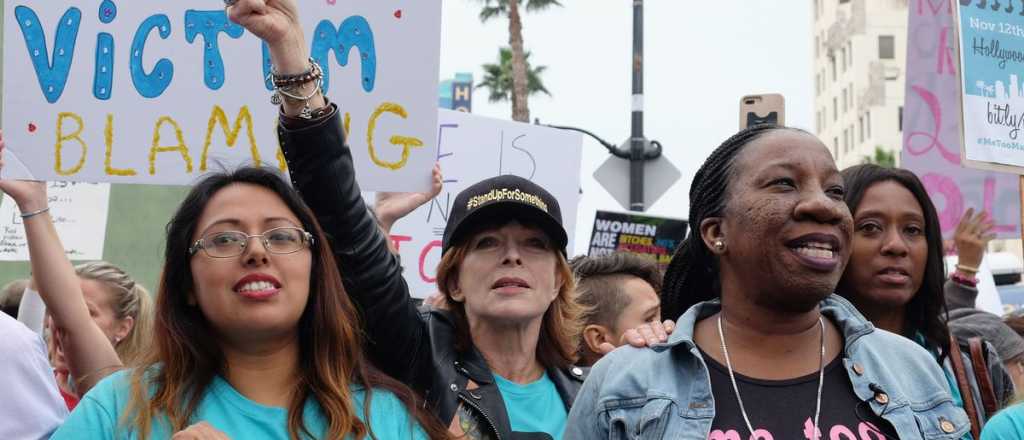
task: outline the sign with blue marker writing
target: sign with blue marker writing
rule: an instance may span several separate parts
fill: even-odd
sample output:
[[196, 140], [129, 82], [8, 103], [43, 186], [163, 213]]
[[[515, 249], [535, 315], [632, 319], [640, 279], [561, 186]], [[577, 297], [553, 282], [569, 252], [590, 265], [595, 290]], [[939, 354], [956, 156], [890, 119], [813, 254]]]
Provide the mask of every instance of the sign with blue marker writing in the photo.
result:
[[[277, 107], [271, 104], [270, 63], [268, 50], [256, 36], [228, 20], [221, 0], [65, 0], [4, 0], [3, 125], [7, 147], [3, 177], [63, 181], [169, 184], [190, 184], [204, 173], [250, 163], [287, 169], [276, 139]], [[431, 167], [435, 159], [437, 127], [436, 97], [440, 36], [440, 0], [312, 0], [302, 1], [300, 13], [311, 54], [324, 69], [324, 90], [342, 111], [359, 179], [364, 188], [397, 191], [421, 191], [429, 188]]]
[[1014, 2], [960, 0], [956, 2], [960, 55], [960, 73], [962, 89], [963, 143], [964, 165], [1014, 172], [1024, 175], [1024, 86], [1024, 20], [1019, 5], [1015, 11]]

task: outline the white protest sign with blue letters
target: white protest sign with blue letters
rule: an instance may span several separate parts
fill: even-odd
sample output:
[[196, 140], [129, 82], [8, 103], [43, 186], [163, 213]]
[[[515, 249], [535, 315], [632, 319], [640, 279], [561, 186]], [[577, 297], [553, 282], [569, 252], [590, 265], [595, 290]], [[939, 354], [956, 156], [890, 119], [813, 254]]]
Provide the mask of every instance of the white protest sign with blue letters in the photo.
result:
[[[272, 84], [266, 79], [271, 67], [268, 48], [255, 36], [228, 20], [221, 0], [130, 1], [92, 0], [4, 0], [3, 126], [8, 148], [3, 176], [8, 178], [125, 183], [188, 184], [204, 172], [248, 163], [286, 168], [276, 140], [277, 107], [270, 103]], [[396, 0], [299, 1], [304, 32], [313, 56], [323, 68], [325, 93], [341, 107], [360, 180], [364, 188], [399, 191], [421, 191], [429, 188], [437, 131], [436, 97], [440, 38], [440, 0], [402, 1]]]
[[1017, 167], [1001, 169], [1020, 173], [1024, 168], [1024, 138], [1020, 129], [1024, 126], [1024, 57], [1024, 17], [1013, 11], [1012, 2], [1001, 8], [999, 2], [990, 5], [984, 1], [976, 2], [964, 0], [956, 4], [961, 66], [963, 125], [963, 155], [968, 166], [999, 169], [1003, 166]]

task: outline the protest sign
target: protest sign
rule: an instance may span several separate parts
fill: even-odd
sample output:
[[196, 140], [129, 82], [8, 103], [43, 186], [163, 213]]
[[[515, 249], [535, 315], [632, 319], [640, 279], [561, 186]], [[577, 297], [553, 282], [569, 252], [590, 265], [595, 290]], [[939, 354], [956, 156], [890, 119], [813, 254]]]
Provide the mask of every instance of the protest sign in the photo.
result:
[[597, 210], [588, 255], [594, 256], [605, 255], [617, 252], [626, 252], [636, 254], [654, 260], [662, 271], [666, 269], [676, 249], [686, 236], [688, 224], [685, 220], [657, 217], [632, 213], [619, 213]]
[[[107, 223], [110, 189], [110, 184], [102, 184], [67, 182], [52, 182], [47, 184], [49, 213], [69, 259], [76, 260], [102, 260]], [[29, 261], [28, 245], [20, 211], [12, 198], [5, 194], [0, 205], [0, 261]]]
[[986, 1], [975, 2], [964, 0], [957, 4], [957, 21], [962, 93], [963, 141], [963, 155], [967, 166], [999, 169], [1024, 175], [1024, 140], [1020, 134], [1024, 119], [1024, 77], [1019, 76], [1024, 69], [1024, 18], [1014, 11], [1009, 2], [1004, 9], [997, 4], [988, 5]]
[[[578, 133], [521, 123], [488, 118], [451, 110], [439, 110], [438, 149], [434, 151], [444, 173], [444, 188], [440, 195], [395, 224], [391, 232], [392, 244], [398, 249], [404, 268], [404, 277], [414, 297], [424, 297], [436, 292], [436, 267], [441, 257], [441, 241], [452, 203], [459, 192], [478, 181], [504, 174], [512, 174], [527, 178], [549, 191], [559, 202], [569, 241], [568, 249], [572, 250], [580, 192], [580, 174], [582, 147], [582, 136]], [[374, 196], [368, 193], [365, 197], [371, 204]]]
[[[42, 0], [4, 0], [3, 124], [7, 146], [3, 178], [126, 183], [189, 184], [204, 172], [250, 163], [286, 169], [276, 138], [277, 107], [270, 103], [272, 83], [266, 79], [272, 68], [267, 47], [254, 35], [228, 20], [222, 2], [207, 0], [156, 1]], [[436, 95], [440, 37], [440, 1], [351, 0], [342, 2], [301, 2], [300, 15], [312, 56], [324, 69], [324, 92], [341, 107], [361, 185], [369, 189], [417, 191], [428, 189], [437, 129]]]
[[909, 14], [905, 103], [903, 115], [903, 144], [901, 165], [920, 177], [938, 211], [941, 229], [945, 238], [951, 238], [960, 219], [967, 209], [983, 210], [993, 219], [995, 231], [1000, 238], [1018, 238], [1020, 233], [1020, 202], [1018, 196], [1018, 177], [1010, 174], [968, 169], [961, 166], [961, 148], [960, 85], [955, 50], [954, 18], [948, 1], [924, 0], [909, 4]]

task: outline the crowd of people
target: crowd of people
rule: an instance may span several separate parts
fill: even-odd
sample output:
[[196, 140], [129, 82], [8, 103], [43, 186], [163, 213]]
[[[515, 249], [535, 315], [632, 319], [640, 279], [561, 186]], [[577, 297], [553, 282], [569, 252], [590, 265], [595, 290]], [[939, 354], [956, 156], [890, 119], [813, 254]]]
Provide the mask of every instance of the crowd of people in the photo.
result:
[[[48, 214], [46, 186], [43, 182], [0, 180], [0, 189], [18, 204], [28, 240], [32, 274], [2, 289], [0, 372], [9, 394], [0, 402], [0, 438], [233, 439], [288, 438], [465, 439], [1003, 439], [1024, 438], [1024, 361], [1024, 316], [1004, 318], [975, 309], [979, 269], [993, 226], [984, 213], [966, 212], [949, 247], [944, 244], [935, 208], [918, 177], [905, 170], [863, 164], [840, 171], [822, 141], [802, 130], [767, 124], [745, 128], [725, 141], [708, 157], [691, 181], [688, 219], [691, 229], [663, 275], [655, 262], [630, 254], [569, 258], [559, 202], [547, 190], [526, 179], [508, 174], [479, 181], [457, 194], [443, 234], [436, 294], [421, 306], [410, 293], [387, 234], [394, 223], [441, 191], [441, 171], [435, 167], [433, 191], [425, 194], [381, 194], [370, 204], [362, 198], [338, 106], [324, 97], [299, 24], [297, 0], [234, 0], [226, 2], [229, 17], [268, 44], [276, 92], [283, 96], [278, 134], [291, 179], [267, 168], [247, 167], [208, 175], [192, 187], [167, 224], [163, 273], [153, 295], [118, 267], [102, 261], [72, 266]], [[959, 259], [948, 275], [943, 260], [950, 246]]]

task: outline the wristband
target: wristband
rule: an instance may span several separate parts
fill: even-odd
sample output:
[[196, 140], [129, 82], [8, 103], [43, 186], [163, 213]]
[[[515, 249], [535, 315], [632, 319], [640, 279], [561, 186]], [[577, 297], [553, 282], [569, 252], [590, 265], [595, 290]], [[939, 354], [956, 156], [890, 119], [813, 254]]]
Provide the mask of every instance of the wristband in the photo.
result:
[[27, 219], [44, 213], [48, 212], [50, 208], [48, 207], [45, 208], [27, 213], [22, 214], [19, 216], [23, 219]]
[[951, 280], [961, 285], [973, 288], [977, 286], [978, 282], [977, 278], [972, 276], [968, 276], [964, 274], [959, 271], [953, 273], [950, 277]]
[[961, 264], [956, 264], [956, 269], [959, 270], [966, 272], [975, 273], [975, 274], [979, 272], [979, 268], [978, 267], [974, 267]]

